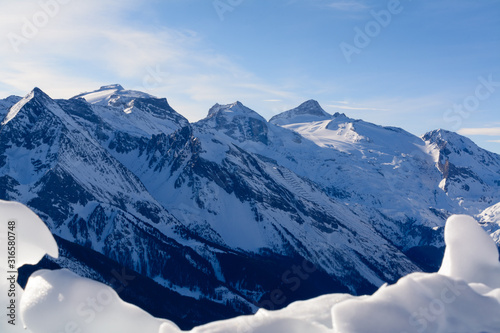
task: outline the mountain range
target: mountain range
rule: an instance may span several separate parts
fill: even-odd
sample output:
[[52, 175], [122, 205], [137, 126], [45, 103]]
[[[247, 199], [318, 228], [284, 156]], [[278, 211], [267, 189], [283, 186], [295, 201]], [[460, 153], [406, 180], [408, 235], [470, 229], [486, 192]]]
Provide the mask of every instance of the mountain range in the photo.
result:
[[[166, 99], [113, 85], [67, 99], [53, 99], [36, 87], [24, 98], [12, 96], [0, 101], [0, 199], [23, 202], [38, 214], [56, 237], [61, 253], [59, 259], [44, 259], [38, 267], [66, 268], [114, 287], [123, 299], [138, 305], [158, 317], [169, 318], [185, 329], [215, 320], [253, 312], [259, 307], [271, 309], [281, 308], [293, 301], [333, 292], [370, 293], [382, 284], [416, 271], [436, 271], [439, 267], [444, 252], [443, 229], [446, 219], [452, 214], [466, 213], [477, 217], [486, 231], [500, 244], [500, 156], [479, 147], [467, 138], [446, 130], [434, 130], [419, 137], [399, 128], [382, 126], [351, 118], [342, 113], [329, 114], [315, 101], [311, 100], [267, 120], [241, 103], [213, 106], [205, 119], [192, 123], [171, 107]], [[36, 267], [24, 267], [19, 281]]]

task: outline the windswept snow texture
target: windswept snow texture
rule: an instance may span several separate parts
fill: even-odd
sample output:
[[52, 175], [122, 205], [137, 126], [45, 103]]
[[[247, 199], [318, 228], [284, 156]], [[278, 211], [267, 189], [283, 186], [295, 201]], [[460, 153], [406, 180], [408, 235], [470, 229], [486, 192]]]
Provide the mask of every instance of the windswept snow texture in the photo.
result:
[[[495, 244], [472, 217], [462, 215], [455, 215], [448, 219], [445, 230], [446, 254], [439, 273], [414, 273], [402, 278], [395, 284], [390, 286], [384, 285], [372, 296], [355, 297], [343, 294], [326, 295], [307, 301], [293, 303], [284, 309], [272, 312], [261, 309], [254, 316], [243, 316], [194, 328], [192, 333], [348, 333], [426, 332], [431, 333], [494, 333], [500, 331], [500, 265]], [[22, 301], [22, 314], [28, 328], [34, 333], [45, 333], [62, 332], [68, 327], [79, 332], [105, 333], [109, 332], [136, 333], [171, 333], [180, 331], [172, 322], [154, 318], [137, 308], [121, 301], [109, 287], [93, 281], [79, 277], [65, 270], [36, 272], [29, 280]]]

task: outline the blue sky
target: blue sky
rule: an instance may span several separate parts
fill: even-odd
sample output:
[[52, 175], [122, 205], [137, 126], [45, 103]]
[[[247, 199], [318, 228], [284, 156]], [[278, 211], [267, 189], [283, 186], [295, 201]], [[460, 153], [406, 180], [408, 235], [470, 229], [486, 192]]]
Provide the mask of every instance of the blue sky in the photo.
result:
[[317, 99], [328, 113], [343, 112], [350, 116], [383, 125], [399, 126], [417, 135], [438, 128], [453, 130], [470, 137], [482, 147], [500, 154], [500, 2], [496, 0], [444, 0], [440, 1], [392, 0], [363, 1], [335, 0], [114, 0], [27, 0], [9, 1], [1, 0], [0, 29], [0, 99], [12, 94], [24, 96], [36, 85], [55, 98], [66, 98], [113, 83], [120, 83], [126, 88], [144, 91], [160, 97], [166, 97], [175, 109], [192, 121], [204, 118], [212, 104], [240, 101], [267, 118], [295, 106], [308, 99]]

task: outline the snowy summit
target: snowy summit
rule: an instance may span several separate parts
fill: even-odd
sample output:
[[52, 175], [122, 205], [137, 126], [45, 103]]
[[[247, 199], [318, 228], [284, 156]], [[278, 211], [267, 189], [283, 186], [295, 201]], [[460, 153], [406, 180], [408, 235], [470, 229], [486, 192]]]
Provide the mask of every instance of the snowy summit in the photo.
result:
[[279, 114], [271, 118], [268, 122], [281, 126], [294, 123], [303, 123], [319, 121], [332, 119], [332, 115], [325, 112], [318, 102], [314, 100], [308, 100], [297, 107], [288, 111]]
[[99, 89], [91, 92], [83, 93], [73, 97], [74, 99], [78, 98], [82, 98], [91, 104], [116, 106], [125, 104], [129, 103], [132, 99], [139, 98], [156, 98], [153, 96], [139, 91], [131, 90], [125, 90], [121, 85], [117, 84], [113, 84], [100, 87]]

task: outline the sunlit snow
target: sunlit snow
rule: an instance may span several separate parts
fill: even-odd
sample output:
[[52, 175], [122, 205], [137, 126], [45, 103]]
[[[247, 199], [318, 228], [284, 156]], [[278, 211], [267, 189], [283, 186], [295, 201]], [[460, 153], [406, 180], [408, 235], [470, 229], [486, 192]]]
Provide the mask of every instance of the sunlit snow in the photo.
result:
[[[372, 295], [358, 297], [342, 294], [325, 295], [311, 300], [293, 303], [284, 309], [277, 311], [259, 310], [254, 316], [243, 316], [196, 327], [191, 332], [267, 333], [292, 332], [322, 333], [431, 332], [453, 333], [490, 332], [500, 332], [500, 266], [496, 245], [473, 218], [465, 215], [454, 215], [448, 219], [445, 230], [445, 239], [447, 246], [441, 269], [438, 273], [414, 273], [402, 278], [394, 285], [385, 285]], [[0, 324], [1, 332], [30, 332], [35, 333], [82, 332], [164, 333], [181, 331], [171, 321], [154, 318], [136, 306], [123, 302], [112, 288], [98, 282], [80, 277], [67, 270], [40, 270], [31, 276], [20, 301], [20, 314], [28, 330], [23, 330], [21, 321], [15, 328], [6, 324], [5, 318]], [[54, 240], [41, 220], [25, 206], [15, 203], [0, 201], [1, 231], [1, 247], [5, 247], [7, 219], [17, 219], [19, 230], [18, 245], [19, 253], [18, 264], [34, 263], [46, 253], [57, 257], [57, 251]], [[7, 304], [6, 293], [2, 291], [0, 298], [1, 304]], [[5, 274], [5, 258], [1, 259], [0, 270]]]

